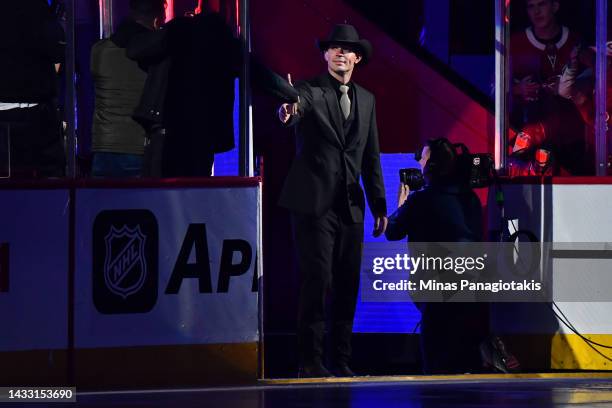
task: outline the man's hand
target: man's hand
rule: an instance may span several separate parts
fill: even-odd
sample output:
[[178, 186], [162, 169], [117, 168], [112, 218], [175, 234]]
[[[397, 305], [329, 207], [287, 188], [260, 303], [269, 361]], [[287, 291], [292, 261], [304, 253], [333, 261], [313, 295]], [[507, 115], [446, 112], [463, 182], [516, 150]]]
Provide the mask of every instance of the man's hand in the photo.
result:
[[410, 191], [409, 186], [401, 182], [399, 187], [398, 194], [398, 208], [402, 206], [408, 197]]
[[[286, 103], [281, 105], [278, 111], [278, 116], [280, 121], [284, 124], [288, 122], [291, 116], [298, 114], [299, 100], [299, 95], [298, 97], [298, 102], [290, 104]], [[290, 85], [293, 87], [291, 78], [291, 74], [287, 74], [287, 79]]]
[[297, 114], [297, 103], [289, 104], [285, 103], [279, 108], [278, 113], [279, 120], [284, 124], [288, 122], [291, 117], [292, 116]]
[[375, 218], [373, 236], [377, 237], [381, 235], [385, 232], [388, 223], [388, 219], [386, 215], [377, 215]]

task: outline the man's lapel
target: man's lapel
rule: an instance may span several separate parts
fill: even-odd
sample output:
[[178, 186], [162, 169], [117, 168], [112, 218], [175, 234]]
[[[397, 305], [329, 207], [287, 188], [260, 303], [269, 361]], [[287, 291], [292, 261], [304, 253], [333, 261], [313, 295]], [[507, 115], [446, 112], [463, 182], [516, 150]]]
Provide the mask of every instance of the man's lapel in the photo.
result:
[[355, 108], [354, 119], [357, 123], [352, 127], [357, 128], [357, 130], [348, 141], [347, 145], [353, 145], [358, 142], [360, 137], [364, 135], [368, 136], [368, 131], [366, 128], [367, 120], [365, 120], [371, 108], [367, 98], [361, 87], [353, 82], [353, 101]]
[[342, 145], [344, 145], [344, 137], [343, 122], [342, 122], [340, 109], [336, 92], [327, 74], [325, 74], [320, 77], [320, 83], [327, 106], [332, 125], [335, 131], [338, 142]]

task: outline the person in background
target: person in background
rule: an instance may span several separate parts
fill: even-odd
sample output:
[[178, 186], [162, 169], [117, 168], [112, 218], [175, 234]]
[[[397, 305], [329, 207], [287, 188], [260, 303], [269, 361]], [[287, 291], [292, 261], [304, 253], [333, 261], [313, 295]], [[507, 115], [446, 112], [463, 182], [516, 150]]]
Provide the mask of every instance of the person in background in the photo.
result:
[[92, 148], [93, 154], [92, 177], [136, 177], [141, 175], [146, 132], [144, 128], [133, 119], [134, 111], [140, 100], [147, 77], [146, 66], [129, 59], [126, 54], [126, 49], [134, 37], [144, 32], [153, 31], [165, 21], [165, 0], [130, 0], [130, 16], [121, 22], [115, 33], [108, 39], [101, 40], [94, 45], [91, 52], [91, 70], [95, 87], [95, 107], [92, 134]]
[[[512, 35], [510, 41], [510, 65], [512, 85], [511, 124], [518, 134], [526, 135], [529, 137], [520, 139], [519, 144], [530, 138], [530, 144], [517, 146], [515, 138], [511, 138], [508, 150], [510, 155], [514, 155], [516, 174], [530, 175], [532, 164], [536, 159], [532, 153], [546, 151], [549, 162], [544, 164], [553, 174], [584, 175], [594, 171], [592, 164], [592, 157], [588, 154], [584, 124], [577, 109], [568, 101], [558, 95], [559, 81], [564, 68], [570, 63], [572, 51], [580, 44], [580, 36], [559, 22], [557, 17], [560, 7], [559, 0], [526, 0], [526, 10], [530, 23], [528, 27]], [[543, 129], [543, 136], [529, 134], [529, 129]], [[535, 144], [535, 139], [540, 139], [540, 144]]]
[[8, 144], [2, 147], [8, 157], [1, 157], [0, 161], [9, 161], [11, 177], [62, 177], [65, 173], [65, 154], [61, 126], [56, 105], [57, 91], [57, 66], [64, 61], [66, 44], [62, 26], [45, 0], [21, 0], [5, 2], [2, 6], [3, 22], [0, 26], [0, 104], [0, 134], [4, 135], [1, 142]]
[[[595, 79], [596, 46], [576, 48], [572, 53], [570, 62], [561, 77], [559, 85], [559, 95], [573, 102], [579, 111], [587, 127], [587, 140], [588, 150], [593, 157], [595, 156], [595, 114], [596, 110], [595, 101]], [[606, 67], [606, 96], [608, 112], [606, 112], [606, 119], [609, 125], [609, 112], [612, 105], [612, 41], [606, 42], [606, 56], [607, 60]], [[579, 68], [582, 63], [588, 67], [583, 72]]]
[[167, 51], [171, 61], [169, 71], [164, 109], [164, 120], [166, 131], [162, 163], [162, 174], [166, 177], [210, 177], [212, 173], [215, 154], [232, 150], [235, 146], [234, 139], [234, 112], [235, 80], [239, 76], [242, 57], [240, 44], [221, 15], [204, 6], [201, 13], [191, 17], [179, 17], [170, 22], [165, 29], [167, 33]]
[[[426, 184], [423, 189], [410, 193], [407, 187], [399, 190], [398, 208], [390, 217], [385, 235], [388, 240], [395, 241], [407, 238], [409, 242], [424, 243], [477, 242], [483, 241], [482, 207], [479, 199], [469, 184], [469, 169], [463, 167], [464, 161], [460, 160], [455, 146], [446, 138], [429, 140], [420, 160]], [[519, 364], [515, 357], [509, 354], [500, 338], [489, 333], [489, 303], [456, 303], [416, 302], [422, 316], [420, 340], [424, 373], [429, 374], [444, 374], [473, 372], [481, 372], [485, 366], [504, 372], [519, 370]]]
[[[193, 13], [174, 19], [157, 31], [137, 35], [128, 47], [128, 57], [140, 63], [155, 62], [149, 66], [149, 72], [141, 100], [134, 113], [134, 118], [147, 130], [148, 140], [145, 150], [144, 175], [156, 177], [207, 177], [212, 175], [214, 155], [234, 148], [234, 109], [235, 81], [244, 62], [240, 42], [233, 34], [221, 15], [213, 10], [209, 2], [201, 3]], [[289, 83], [258, 60], [253, 54], [249, 53], [251, 85], [283, 101], [294, 103], [298, 98], [298, 93]]]

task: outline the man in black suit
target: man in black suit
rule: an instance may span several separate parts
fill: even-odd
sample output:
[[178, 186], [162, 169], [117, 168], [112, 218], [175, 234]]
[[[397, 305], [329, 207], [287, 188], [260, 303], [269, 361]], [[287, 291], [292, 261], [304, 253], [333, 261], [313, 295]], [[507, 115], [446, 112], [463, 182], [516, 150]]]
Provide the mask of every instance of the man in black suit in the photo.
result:
[[[166, 177], [195, 176], [206, 177], [211, 175], [215, 153], [225, 152], [234, 148], [234, 125], [233, 118], [235, 81], [244, 62], [240, 42], [236, 39], [220, 14], [213, 11], [208, 3], [204, 3], [202, 13], [189, 17], [185, 16], [174, 19], [161, 29], [136, 36], [127, 47], [127, 56], [148, 68], [147, 80], [140, 102], [134, 113], [134, 118], [145, 127], [150, 136], [145, 151], [145, 176]], [[298, 92], [281, 77], [250, 55], [251, 82], [262, 90], [284, 101], [296, 102]]]
[[311, 80], [295, 83], [300, 96], [299, 103], [282, 105], [278, 112], [281, 123], [296, 127], [297, 153], [282, 191], [280, 205], [291, 210], [293, 228], [301, 279], [299, 321], [300, 377], [320, 377], [332, 375], [323, 364], [323, 340], [325, 328], [325, 309], [327, 292], [332, 290], [332, 360], [334, 374], [340, 376], [354, 376], [348, 365], [351, 352], [350, 340], [359, 284], [365, 203], [364, 195], [359, 182], [361, 175], [369, 204], [375, 219], [374, 237], [384, 233], [387, 224], [385, 195], [380, 160], [374, 95], [350, 80], [356, 64], [367, 62], [372, 50], [370, 43], [360, 38], [354, 27], [349, 25], [336, 25], [327, 39], [318, 43], [327, 64], [327, 72]]
[[240, 43], [235, 38], [221, 15], [206, 9], [194, 17], [181, 17], [175, 19], [167, 25], [168, 39], [168, 50], [171, 58], [164, 114], [167, 136], [165, 140], [163, 164], [163, 175], [169, 177], [192, 176], [206, 177], [211, 175], [214, 158], [214, 154], [228, 151], [234, 148], [233, 110], [234, 104], [234, 80], [239, 76], [240, 60]]

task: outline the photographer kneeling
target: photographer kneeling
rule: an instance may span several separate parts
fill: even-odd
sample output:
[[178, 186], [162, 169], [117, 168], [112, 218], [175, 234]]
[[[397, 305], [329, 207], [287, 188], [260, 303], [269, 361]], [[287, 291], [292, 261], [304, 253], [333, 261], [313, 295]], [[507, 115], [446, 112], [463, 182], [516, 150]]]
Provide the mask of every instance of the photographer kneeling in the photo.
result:
[[[470, 186], [470, 168], [463, 155], [458, 154], [454, 145], [444, 138], [429, 141], [423, 152], [422, 165], [425, 160], [423, 172], [425, 181], [424, 189], [408, 194], [408, 186], [400, 186], [399, 208], [390, 218], [385, 234], [388, 240], [396, 241], [407, 237], [410, 242], [482, 242], [483, 232], [482, 207], [479, 199]], [[424, 371], [429, 374], [442, 373], [460, 373], [482, 371], [482, 362], [479, 346], [488, 337], [488, 305], [476, 303], [416, 303], [422, 314], [420, 339]], [[425, 156], [428, 149], [429, 159]]]

